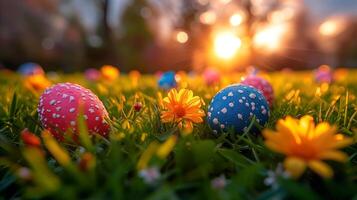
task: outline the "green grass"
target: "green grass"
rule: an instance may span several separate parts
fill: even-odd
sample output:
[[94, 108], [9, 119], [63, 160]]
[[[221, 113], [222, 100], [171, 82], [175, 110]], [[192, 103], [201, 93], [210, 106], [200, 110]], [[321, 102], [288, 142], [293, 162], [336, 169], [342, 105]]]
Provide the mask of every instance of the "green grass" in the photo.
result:
[[[24, 145], [19, 136], [21, 131], [26, 128], [40, 137], [42, 130], [36, 111], [39, 95], [30, 92], [24, 88], [21, 77], [15, 74], [0, 73], [0, 199], [6, 199], [22, 197], [29, 198], [44, 198], [72, 199], [81, 198], [102, 199], [106, 198], [117, 199], [274, 199], [352, 199], [357, 197], [357, 148], [356, 143], [343, 150], [350, 156], [347, 163], [327, 162], [334, 168], [335, 176], [331, 179], [325, 180], [308, 170], [297, 180], [278, 177], [276, 188], [263, 184], [269, 170], [275, 170], [278, 164], [282, 162], [284, 157], [271, 151], [265, 147], [263, 137], [249, 132], [243, 134], [225, 133], [218, 136], [213, 135], [206, 123], [195, 125], [193, 133], [185, 137], [180, 136], [173, 150], [165, 160], [154, 155], [147, 166], [157, 166], [162, 176], [153, 184], [148, 184], [138, 175], [137, 164], [140, 157], [152, 142], [162, 143], [173, 134], [179, 135], [178, 129], [172, 124], [161, 124], [160, 119], [160, 108], [158, 104], [158, 91], [165, 97], [167, 93], [157, 88], [156, 79], [148, 74], [140, 78], [136, 88], [129, 76], [123, 75], [115, 82], [110, 84], [86, 82], [81, 74], [61, 75], [52, 82], [73, 82], [78, 83], [92, 90], [102, 100], [110, 115], [112, 130], [109, 138], [87, 137], [85, 125], [81, 126], [81, 144], [67, 141], [60, 144], [71, 157], [70, 163], [64, 164], [57, 161], [54, 156], [43, 147], [41, 152], [32, 150]], [[319, 84], [314, 83], [310, 72], [275, 73], [267, 74], [275, 90], [275, 101], [269, 121], [265, 127], [274, 128], [276, 121], [288, 115], [300, 117], [306, 114], [312, 115], [316, 122], [325, 121], [336, 125], [341, 133], [356, 138], [357, 126], [357, 78], [357, 71], [350, 71], [344, 80], [331, 84], [326, 92], [320, 96], [315, 94]], [[205, 86], [201, 78], [190, 78], [187, 87], [203, 98], [205, 102], [204, 108], [206, 111], [211, 98], [223, 85], [212, 87]], [[223, 174], [228, 182], [222, 190], [212, 188], [211, 181]], [[85, 170], [81, 169], [79, 164], [84, 152], [90, 153], [92, 159]], [[231, 75], [223, 80], [226, 85], [240, 80], [240, 75]], [[132, 106], [138, 100], [144, 105], [140, 112], [134, 112]], [[19, 173], [20, 169], [30, 170], [31, 176], [27, 178]], [[142, 140], [144, 132], [148, 136]]]

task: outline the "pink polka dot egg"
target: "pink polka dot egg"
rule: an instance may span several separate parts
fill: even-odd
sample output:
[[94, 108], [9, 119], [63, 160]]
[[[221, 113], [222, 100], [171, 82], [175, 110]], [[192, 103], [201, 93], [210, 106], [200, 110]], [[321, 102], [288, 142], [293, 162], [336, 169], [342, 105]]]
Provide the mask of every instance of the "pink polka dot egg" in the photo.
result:
[[109, 132], [110, 128], [109, 124], [106, 122], [106, 118], [108, 118], [108, 114], [103, 104], [95, 94], [89, 90], [77, 84], [69, 83], [59, 83], [47, 88], [40, 97], [38, 108], [39, 118], [44, 128], [48, 129], [58, 140], [63, 140], [65, 131], [72, 130], [76, 134], [78, 133], [77, 120], [80, 113], [82, 113], [90, 134], [97, 133], [103, 136], [107, 136]]
[[265, 79], [261, 77], [254, 75], [250, 75], [248, 76], [243, 78], [243, 79], [241, 82], [241, 84], [251, 86], [259, 90], [264, 96], [268, 102], [269, 106], [272, 106], [274, 99], [274, 93], [272, 85]]

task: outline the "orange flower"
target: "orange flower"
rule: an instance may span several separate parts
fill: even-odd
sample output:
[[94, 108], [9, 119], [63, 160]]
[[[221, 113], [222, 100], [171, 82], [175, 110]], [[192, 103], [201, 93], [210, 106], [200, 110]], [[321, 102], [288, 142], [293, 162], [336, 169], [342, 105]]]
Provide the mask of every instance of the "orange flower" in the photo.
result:
[[321, 176], [327, 178], [331, 177], [333, 174], [331, 167], [321, 160], [332, 160], [342, 162], [347, 161], [347, 155], [338, 149], [349, 145], [352, 143], [352, 139], [344, 137], [342, 134], [336, 134], [336, 127], [330, 125], [326, 122], [319, 123], [316, 127], [312, 117], [307, 115], [298, 120], [289, 116], [284, 119], [280, 119], [277, 123], [276, 127], [277, 131], [267, 130], [267, 129], [263, 131], [263, 135], [266, 139], [265, 143], [267, 147], [274, 151], [284, 154], [287, 156], [284, 162], [284, 166], [291, 176], [297, 178], [304, 172], [307, 167], [309, 168]]
[[184, 129], [187, 132], [192, 132], [193, 127], [193, 123], [202, 123], [203, 121], [202, 117], [206, 115], [201, 108], [201, 98], [197, 96], [193, 96], [193, 91], [186, 89], [181, 89], [178, 93], [176, 89], [172, 89], [168, 94], [168, 96], [163, 99], [164, 108], [165, 110], [161, 112], [161, 119], [163, 123], [173, 122], [178, 123], [179, 127]]
[[104, 65], [100, 70], [102, 75], [105, 80], [112, 81], [116, 79], [119, 75], [120, 74], [119, 70], [115, 67], [110, 65]]
[[28, 89], [35, 93], [43, 91], [45, 89], [51, 85], [50, 81], [44, 76], [42, 75], [33, 75], [26, 77], [24, 81], [24, 86]]

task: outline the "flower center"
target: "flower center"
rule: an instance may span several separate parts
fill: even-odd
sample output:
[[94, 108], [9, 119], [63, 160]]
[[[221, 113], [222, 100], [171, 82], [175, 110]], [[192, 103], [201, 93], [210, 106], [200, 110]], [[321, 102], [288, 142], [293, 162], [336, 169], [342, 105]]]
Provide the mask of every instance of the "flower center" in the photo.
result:
[[185, 115], [185, 109], [180, 105], [175, 105], [174, 108], [174, 112], [176, 116], [176, 117], [181, 118]]

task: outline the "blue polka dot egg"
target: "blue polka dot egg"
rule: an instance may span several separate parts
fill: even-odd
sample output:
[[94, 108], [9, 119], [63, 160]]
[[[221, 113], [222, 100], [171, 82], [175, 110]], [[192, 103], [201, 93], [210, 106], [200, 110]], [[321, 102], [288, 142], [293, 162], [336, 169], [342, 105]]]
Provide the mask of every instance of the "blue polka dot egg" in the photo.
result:
[[168, 90], [172, 88], [176, 87], [177, 83], [175, 77], [175, 72], [171, 71], [169, 71], [164, 73], [163, 73], [160, 78], [158, 82], [159, 87], [163, 89]]
[[268, 120], [270, 113], [268, 103], [262, 93], [258, 90], [250, 86], [238, 84], [234, 84], [227, 87], [223, 89], [216, 94], [211, 101], [207, 114], [208, 118], [207, 117], [208, 122], [214, 133], [218, 133], [222, 131], [226, 131], [233, 128], [236, 133], [243, 133], [247, 129], [251, 122], [251, 119], [255, 116], [257, 121], [260, 125], [264, 125]]
[[42, 75], [44, 74], [44, 70], [43, 69], [40, 65], [36, 63], [28, 62], [29, 63], [25, 63], [19, 66], [18, 72], [23, 75], [27, 76], [34, 75]]

